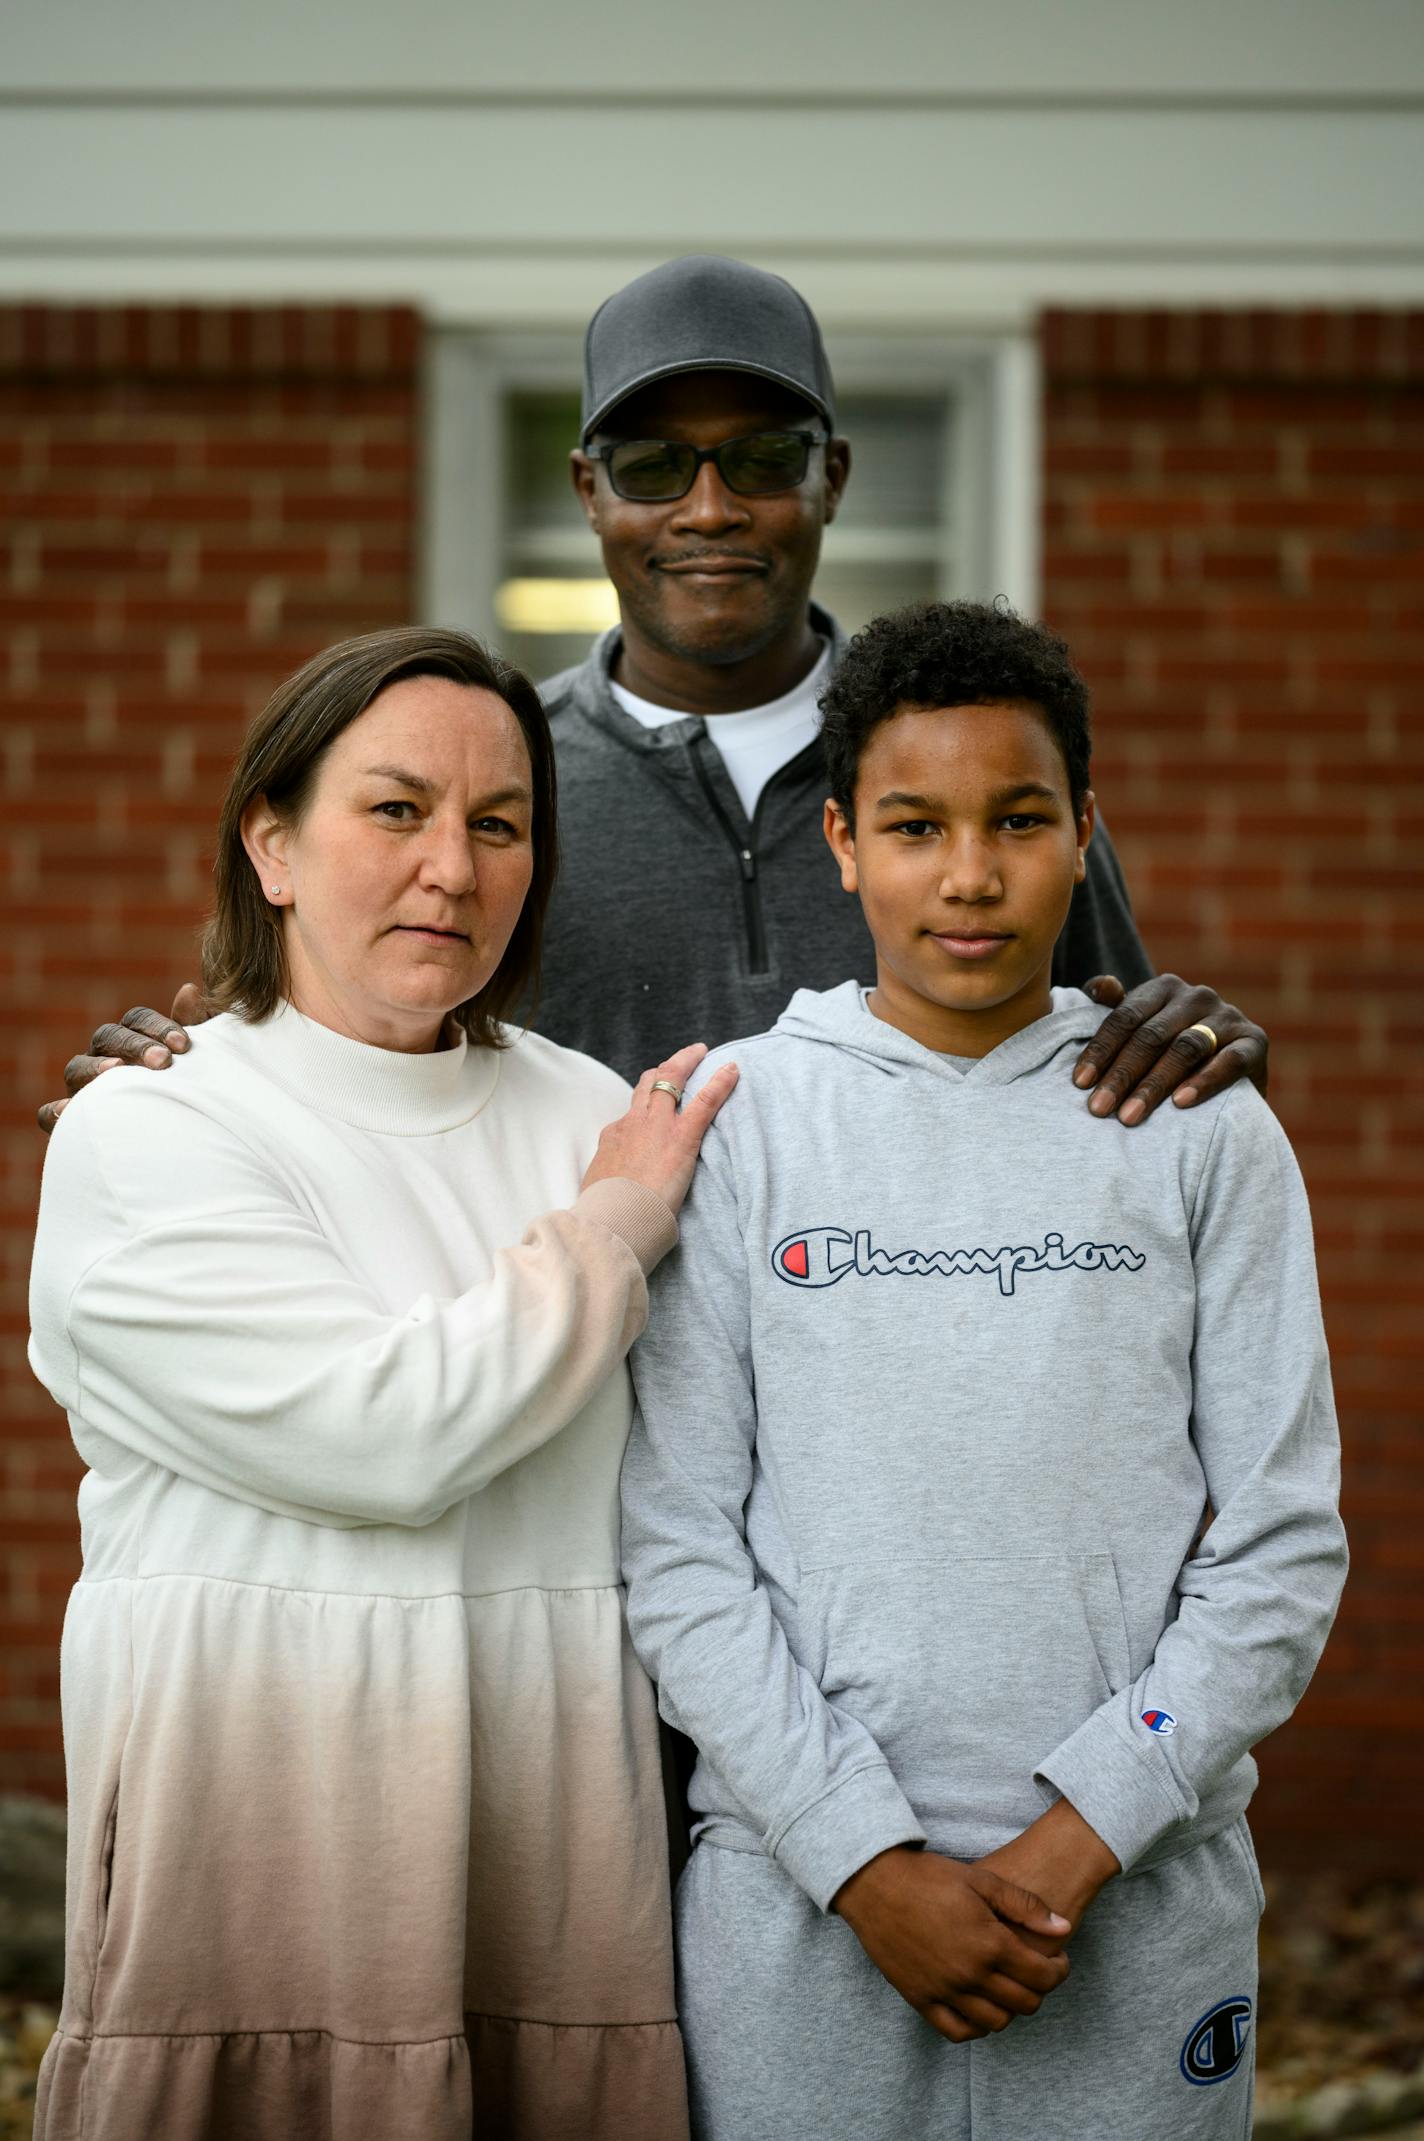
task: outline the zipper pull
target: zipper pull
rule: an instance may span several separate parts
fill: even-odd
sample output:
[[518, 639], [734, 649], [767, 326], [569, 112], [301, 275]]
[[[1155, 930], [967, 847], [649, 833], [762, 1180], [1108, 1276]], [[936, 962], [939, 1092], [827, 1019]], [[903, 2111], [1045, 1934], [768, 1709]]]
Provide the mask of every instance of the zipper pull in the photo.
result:
[[756, 859], [752, 850], [744, 847], [739, 850], [739, 856], [743, 877], [748, 882], [754, 881], [756, 876]]

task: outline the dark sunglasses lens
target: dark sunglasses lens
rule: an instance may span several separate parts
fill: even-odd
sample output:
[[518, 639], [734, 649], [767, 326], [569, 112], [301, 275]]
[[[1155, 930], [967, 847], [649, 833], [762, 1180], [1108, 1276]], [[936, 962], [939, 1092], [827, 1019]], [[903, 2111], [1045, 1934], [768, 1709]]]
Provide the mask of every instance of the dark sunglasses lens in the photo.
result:
[[631, 441], [614, 447], [608, 458], [609, 475], [615, 492], [627, 499], [641, 501], [668, 500], [682, 495], [690, 486], [695, 469], [695, 455], [690, 447], [669, 442]]
[[719, 465], [725, 480], [733, 490], [744, 495], [771, 493], [799, 485], [805, 477], [808, 464], [809, 447], [804, 437], [789, 434], [765, 434], [733, 442], [723, 448], [719, 456]]

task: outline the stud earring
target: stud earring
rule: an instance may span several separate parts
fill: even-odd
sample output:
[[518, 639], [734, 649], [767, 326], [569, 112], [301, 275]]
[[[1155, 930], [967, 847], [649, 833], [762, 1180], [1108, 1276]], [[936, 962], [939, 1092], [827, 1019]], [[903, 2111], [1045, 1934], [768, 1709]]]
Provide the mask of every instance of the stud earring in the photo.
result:
[[280, 897], [282, 892], [282, 887], [278, 884], [274, 884], [269, 887], [270, 896], [275, 899]]

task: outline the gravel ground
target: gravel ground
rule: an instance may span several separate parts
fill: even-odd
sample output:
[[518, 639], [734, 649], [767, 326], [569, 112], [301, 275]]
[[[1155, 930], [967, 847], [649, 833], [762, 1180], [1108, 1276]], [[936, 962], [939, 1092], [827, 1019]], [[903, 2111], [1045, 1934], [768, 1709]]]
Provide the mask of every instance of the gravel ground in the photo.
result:
[[29, 2141], [32, 2125], [34, 2078], [57, 2017], [53, 2008], [9, 1998], [0, 2000], [0, 2141]]
[[[1424, 2141], [1424, 1883], [1376, 1881], [1364, 1886], [1327, 1875], [1302, 1879], [1267, 1878], [1269, 1907], [1262, 1931], [1262, 1975], [1255, 2141], [1302, 2141], [1387, 2132], [1397, 2141]], [[53, 2005], [14, 1995], [0, 1998], [0, 2141], [30, 2141], [34, 2076], [56, 2018]]]
[[1269, 1907], [1261, 1929], [1262, 1986], [1258, 2042], [1257, 2141], [1391, 2131], [1402, 2141], [1405, 2130], [1424, 2141], [1424, 1885], [1380, 1880], [1364, 1885], [1324, 1874], [1304, 1879], [1267, 1878]]

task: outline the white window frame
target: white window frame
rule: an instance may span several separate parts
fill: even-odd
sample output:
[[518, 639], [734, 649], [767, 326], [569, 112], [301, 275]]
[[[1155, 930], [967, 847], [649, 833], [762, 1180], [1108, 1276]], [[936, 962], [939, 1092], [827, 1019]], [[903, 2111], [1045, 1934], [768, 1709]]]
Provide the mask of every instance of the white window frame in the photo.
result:
[[[838, 389], [881, 396], [949, 394], [953, 410], [937, 590], [943, 598], [991, 599], [1001, 594], [1026, 615], [1037, 616], [1040, 593], [1041, 383], [1037, 343], [1030, 333], [895, 335], [888, 331], [874, 335], [827, 333]], [[506, 569], [506, 403], [512, 392], [565, 391], [581, 377], [581, 338], [573, 333], [485, 331], [463, 326], [431, 328], [426, 361], [423, 484], [420, 548], [420, 614], [426, 621], [464, 628], [499, 644], [493, 598]], [[589, 537], [589, 574], [596, 570], [596, 551]]]

